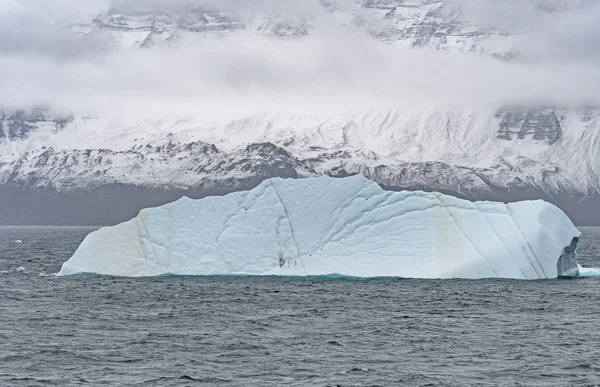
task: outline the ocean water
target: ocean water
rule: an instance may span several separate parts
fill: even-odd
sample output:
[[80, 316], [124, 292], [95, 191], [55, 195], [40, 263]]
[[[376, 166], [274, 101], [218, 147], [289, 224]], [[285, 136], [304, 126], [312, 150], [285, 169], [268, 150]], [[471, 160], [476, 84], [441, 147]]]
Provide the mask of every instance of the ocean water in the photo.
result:
[[[59, 278], [53, 276], [91, 229], [73, 228], [0, 228], [0, 386], [92, 385], [177, 386], [187, 385], [226, 386], [594, 386], [600, 385], [600, 278], [536, 281], [484, 280], [479, 281], [382, 279], [215, 277], [170, 277], [131, 279], [91, 276]], [[579, 261], [583, 266], [600, 267], [600, 228], [584, 228], [579, 250]]]

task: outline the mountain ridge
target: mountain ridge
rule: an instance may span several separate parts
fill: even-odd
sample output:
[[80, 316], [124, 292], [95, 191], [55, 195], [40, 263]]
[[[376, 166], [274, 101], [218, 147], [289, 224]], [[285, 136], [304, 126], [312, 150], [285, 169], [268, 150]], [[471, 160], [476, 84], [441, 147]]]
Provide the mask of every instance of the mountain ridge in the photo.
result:
[[[0, 212], [0, 224], [60, 223], [105, 224], [120, 221], [125, 213], [133, 216], [142, 206], [159, 204], [185, 194], [196, 197], [250, 188], [266, 178], [363, 175], [389, 189], [414, 189], [443, 192], [472, 200], [485, 199], [507, 201], [541, 198], [559, 205], [579, 224], [600, 224], [597, 208], [600, 194], [600, 108], [592, 105], [578, 108], [544, 103], [528, 106], [518, 103], [485, 108], [397, 107], [328, 107], [314, 101], [315, 110], [284, 101], [274, 108], [268, 106], [239, 111], [239, 106], [228, 106], [226, 97], [220, 105], [194, 106], [183, 113], [174, 108], [161, 116], [152, 108], [132, 113], [119, 111], [118, 92], [101, 96], [101, 103], [113, 104], [116, 112], [87, 113], [81, 107], [58, 115], [49, 101], [47, 108], [2, 109], [0, 115], [0, 197], [5, 205]], [[296, 11], [229, 9], [185, 6], [152, 11], [114, 6], [86, 20], [63, 24], [60, 28], [88, 45], [99, 59], [108, 49], [112, 58], [139, 51], [168, 54], [171, 46], [192, 50], [197, 36], [226, 46], [232, 41], [221, 38], [245, 33], [274, 44], [299, 41], [328, 30], [323, 25], [362, 33], [370, 39], [381, 42], [385, 50], [401, 46], [417, 52], [431, 50], [465, 56], [483, 56], [496, 63], [536, 64], [536, 58], [522, 43], [534, 32], [537, 21], [558, 20], [561, 14], [599, 3], [595, 0], [567, 1], [530, 1], [527, 16], [508, 26], [474, 19], [469, 7], [478, 4], [469, 1], [431, 0], [324, 0]], [[252, 66], [248, 74], [232, 83], [241, 90], [240, 105], [255, 103], [252, 93]], [[278, 79], [269, 77], [272, 67], [266, 66], [263, 82], [268, 85]], [[152, 89], [154, 79], [142, 78], [144, 87]], [[335, 106], [344, 106], [345, 92], [333, 95], [341, 100]], [[235, 66], [224, 75], [237, 74]], [[290, 85], [301, 87], [303, 79]], [[283, 61], [283, 70], [293, 63]], [[125, 199], [118, 205], [120, 193]]]

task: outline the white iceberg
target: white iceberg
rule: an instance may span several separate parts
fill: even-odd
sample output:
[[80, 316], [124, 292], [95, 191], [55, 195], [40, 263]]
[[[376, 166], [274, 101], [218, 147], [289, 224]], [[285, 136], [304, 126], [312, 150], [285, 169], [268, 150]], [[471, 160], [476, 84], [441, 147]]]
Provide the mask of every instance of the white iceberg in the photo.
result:
[[386, 191], [361, 175], [340, 179], [324, 177], [311, 179], [270, 179], [249, 191], [198, 200], [184, 198], [164, 206], [142, 210], [136, 218], [116, 226], [100, 229], [87, 237], [70, 260], [63, 265], [59, 275], [83, 273], [134, 277], [164, 275], [323, 275], [336, 274], [362, 277], [393, 276], [411, 278], [496, 278], [539, 279], [579, 275], [574, 253], [580, 232], [559, 208], [540, 200], [507, 204], [491, 202], [472, 202], [437, 193]]

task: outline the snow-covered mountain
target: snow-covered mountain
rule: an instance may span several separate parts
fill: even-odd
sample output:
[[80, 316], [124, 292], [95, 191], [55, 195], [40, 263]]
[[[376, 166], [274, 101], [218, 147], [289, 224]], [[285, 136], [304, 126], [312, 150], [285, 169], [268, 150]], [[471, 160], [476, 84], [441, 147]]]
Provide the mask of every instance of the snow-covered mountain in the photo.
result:
[[68, 118], [49, 120], [39, 113], [16, 113], [3, 119], [1, 133], [0, 185], [60, 195], [101, 191], [107, 187], [130, 187], [200, 196], [251, 187], [267, 177], [309, 177], [321, 175], [342, 176], [360, 173], [386, 187], [442, 191], [471, 199], [494, 199], [509, 200], [542, 197], [560, 204], [577, 220], [592, 222], [596, 213], [576, 207], [585, 198], [595, 207], [600, 188], [600, 111], [593, 109], [563, 111], [546, 108], [526, 111], [511, 109], [494, 112], [471, 112], [433, 111], [416, 114], [387, 110], [322, 117], [279, 114], [247, 117], [219, 125], [208, 125], [192, 121], [168, 122], [143, 122], [130, 126], [114, 126], [97, 118]]
[[[536, 24], [543, 20], [551, 20], [558, 13], [581, 9], [593, 4], [598, 0], [528, 0], [517, 5], [519, 18], [513, 23], [505, 24], [497, 20], [512, 17], [498, 2], [488, 10], [476, 1], [470, 0], [315, 0], [308, 2], [308, 7], [301, 7], [290, 12], [282, 12], [278, 9], [259, 11], [220, 7], [214, 3], [199, 5], [193, 2], [178, 6], [164, 8], [159, 12], [141, 7], [125, 7], [113, 6], [102, 12], [97, 13], [93, 19], [68, 26], [76, 33], [91, 39], [100, 38], [108, 49], [123, 48], [145, 48], [176, 43], [191, 35], [214, 36], [236, 33], [249, 32], [253, 34], [280, 37], [299, 37], [318, 32], [324, 24], [363, 31], [374, 38], [388, 43], [411, 47], [425, 47], [439, 50], [477, 53], [508, 59], [520, 58], [528, 52], [520, 52], [523, 35], [531, 34]], [[488, 18], [478, 18], [480, 12], [488, 13]]]
[[[561, 206], [577, 224], [600, 224], [600, 109], [592, 106], [562, 108], [540, 102], [539, 107], [503, 106], [469, 108], [397, 106], [308, 110], [301, 107], [282, 110], [227, 111], [213, 114], [147, 114], [85, 114], [79, 109], [57, 115], [49, 102], [47, 108], [5, 108], [0, 117], [0, 224], [109, 224], [130, 218], [143, 207], [162, 204], [183, 195], [198, 197], [250, 188], [270, 177], [344, 176], [361, 173], [388, 189], [408, 189], [435, 190], [474, 200], [489, 199], [509, 201], [542, 198]], [[91, 18], [57, 26], [101, 54], [107, 52], [117, 55], [135, 50], [168, 50], [174, 46], [192, 49], [196, 36], [223, 42], [223, 36], [249, 33], [262, 39], [277, 40], [304, 39], [325, 29], [338, 28], [357, 31], [392, 48], [399, 45], [416, 50], [424, 48], [465, 55], [480, 55], [502, 63], [529, 63], [534, 60], [523, 37], [535, 33], [536, 26], [543, 21], [599, 3], [595, 0], [561, 1], [527, 0], [527, 17], [509, 25], [474, 17], [477, 2], [452, 0], [321, 0], [306, 8], [287, 13], [276, 10], [217, 9], [213, 3], [150, 10], [116, 5], [97, 12]]]

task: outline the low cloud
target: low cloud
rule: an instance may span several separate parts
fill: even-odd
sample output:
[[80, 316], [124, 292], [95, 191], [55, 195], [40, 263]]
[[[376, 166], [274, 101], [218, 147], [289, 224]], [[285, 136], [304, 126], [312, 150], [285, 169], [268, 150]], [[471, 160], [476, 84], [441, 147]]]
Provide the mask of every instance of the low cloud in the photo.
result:
[[172, 112], [219, 115], [239, 111], [300, 109], [304, 110], [385, 107], [403, 107], [432, 108], [440, 106], [471, 108], [509, 104], [554, 104], [568, 106], [600, 103], [600, 29], [596, 27], [600, 12], [597, 2], [583, 2], [569, 11], [558, 11], [560, 3], [538, 1], [468, 1], [461, 3], [462, 17], [485, 26], [510, 29], [528, 28], [530, 32], [515, 44], [528, 54], [519, 61], [506, 62], [489, 57], [465, 53], [447, 53], [423, 49], [411, 49], [382, 43], [360, 31], [337, 27], [317, 1], [267, 0], [250, 1], [234, 0], [193, 2], [194, 6], [219, 7], [229, 12], [248, 13], [258, 9], [296, 15], [322, 13], [321, 26], [312, 35], [299, 39], [277, 39], [238, 33], [219, 38], [192, 37], [180, 45], [142, 50], [104, 50], [105, 41], [75, 34], [65, 27], [81, 20], [90, 20], [98, 10], [120, 9], [124, 12], [176, 12], [178, 7], [189, 7], [190, 1], [141, 1], [123, 0], [83, 2], [72, 0], [8, 1], [0, 7], [0, 105], [14, 107], [40, 105], [80, 112], [120, 112], [131, 110], [153, 114]]
[[109, 0], [108, 4], [115, 11], [129, 14], [134, 13], [178, 13], [190, 8], [197, 8], [208, 11], [220, 11], [235, 15], [243, 15], [249, 13], [256, 12], [277, 13], [289, 15], [304, 14], [309, 14], [314, 15], [324, 11], [320, 0], [221, 0]]

